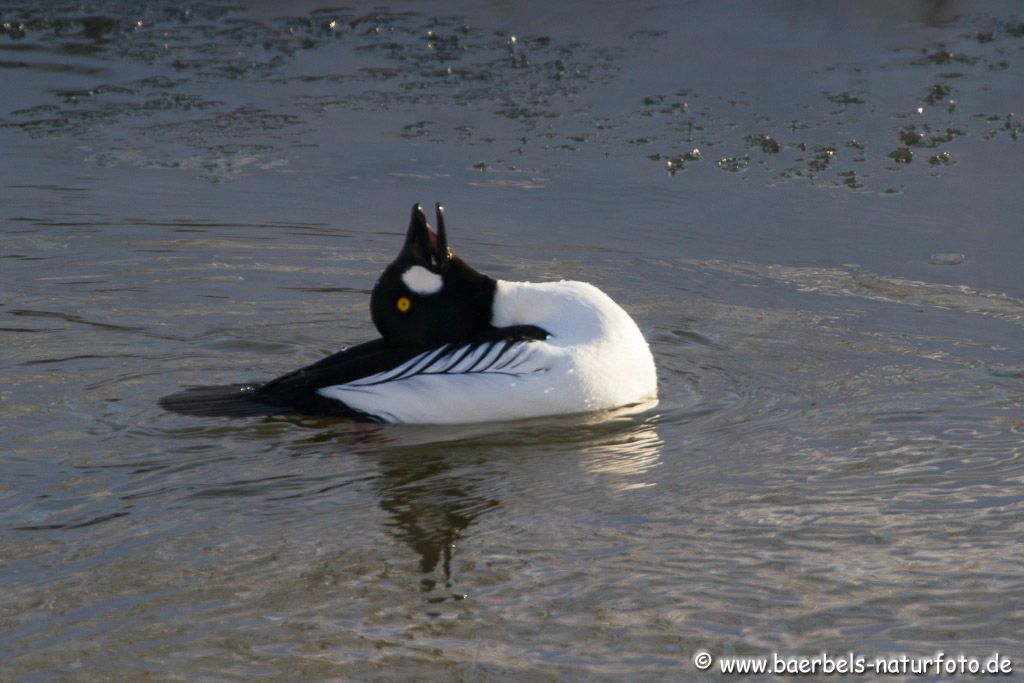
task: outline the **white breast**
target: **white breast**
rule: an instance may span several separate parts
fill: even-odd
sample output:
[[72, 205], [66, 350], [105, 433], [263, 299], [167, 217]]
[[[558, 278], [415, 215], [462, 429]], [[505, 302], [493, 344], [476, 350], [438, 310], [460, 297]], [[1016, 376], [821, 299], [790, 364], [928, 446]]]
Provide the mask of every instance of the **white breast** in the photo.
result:
[[630, 316], [598, 288], [583, 282], [521, 283], [498, 281], [492, 323], [496, 327], [529, 324], [539, 326], [552, 333], [548, 340], [518, 343], [510, 348], [482, 347], [463, 354], [460, 349], [441, 355], [431, 351], [392, 371], [348, 384], [322, 388], [320, 394], [391, 422], [443, 424], [495, 421], [600, 410], [637, 403], [657, 396], [655, 366], [646, 341]]

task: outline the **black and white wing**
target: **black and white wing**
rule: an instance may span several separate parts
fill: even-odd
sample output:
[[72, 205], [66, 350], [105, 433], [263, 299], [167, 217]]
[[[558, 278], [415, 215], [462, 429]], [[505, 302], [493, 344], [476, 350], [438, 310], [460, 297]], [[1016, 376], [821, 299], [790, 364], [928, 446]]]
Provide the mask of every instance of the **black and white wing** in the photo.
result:
[[[540, 370], [539, 357], [529, 353], [531, 344], [547, 337], [547, 332], [532, 325], [491, 329], [464, 344], [446, 344], [435, 348], [389, 347], [379, 339], [338, 352], [315, 363], [262, 384], [246, 384], [192, 388], [160, 399], [160, 405], [171, 411], [197, 416], [253, 416], [292, 413], [344, 416], [357, 419], [392, 420], [403, 411], [394, 412], [381, 402], [368, 400], [367, 396], [375, 396], [386, 402], [389, 393], [387, 387], [404, 386], [397, 394], [410, 399], [408, 389], [414, 384], [422, 390], [424, 378], [483, 376], [487, 375], [511, 377]], [[443, 395], [421, 397], [436, 404], [445, 400]], [[435, 383], [433, 390], [441, 393], [451, 384]]]
[[[321, 387], [317, 392], [320, 396], [340, 402], [354, 410], [390, 422], [434, 423], [478, 421], [478, 412], [493, 416], [496, 408], [510, 401], [509, 390], [530, 378], [547, 373], [557, 360], [557, 355], [548, 344], [539, 343], [536, 338], [498, 338], [456, 345], [447, 345], [421, 353], [393, 368], [341, 383]], [[509, 405], [510, 415], [514, 415], [516, 405]]]

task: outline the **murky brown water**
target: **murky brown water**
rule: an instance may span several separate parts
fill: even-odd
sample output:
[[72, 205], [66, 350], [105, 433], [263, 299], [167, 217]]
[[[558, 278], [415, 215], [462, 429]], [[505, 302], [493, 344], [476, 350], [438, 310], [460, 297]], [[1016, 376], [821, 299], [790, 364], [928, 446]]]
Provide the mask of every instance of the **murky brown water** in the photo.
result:
[[[0, 502], [0, 678], [7, 680], [439, 680], [699, 680], [692, 654], [935, 653], [1010, 654], [1023, 669], [1024, 453], [1024, 193], [1024, 17], [1016, 3], [651, 3], [624, 15], [619, 4], [414, 3], [335, 11], [315, 2], [274, 11], [271, 4], [12, 3], [0, 10]], [[663, 400], [646, 411], [466, 427], [371, 427], [315, 419], [197, 420], [160, 412], [155, 399], [184, 385], [265, 379], [372, 336], [367, 291], [399, 245], [410, 203], [445, 201], [454, 245], [485, 272], [510, 279], [582, 278], [599, 285], [630, 309], [654, 347]]]

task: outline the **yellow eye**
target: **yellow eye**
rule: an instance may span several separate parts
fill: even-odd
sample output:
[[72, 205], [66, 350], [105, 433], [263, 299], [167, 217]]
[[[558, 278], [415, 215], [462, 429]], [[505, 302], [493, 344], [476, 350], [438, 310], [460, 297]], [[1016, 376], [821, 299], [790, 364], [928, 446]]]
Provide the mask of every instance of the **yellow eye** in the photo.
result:
[[409, 298], [403, 296], [398, 299], [396, 303], [396, 307], [400, 312], [404, 313], [409, 311], [411, 307], [411, 302]]

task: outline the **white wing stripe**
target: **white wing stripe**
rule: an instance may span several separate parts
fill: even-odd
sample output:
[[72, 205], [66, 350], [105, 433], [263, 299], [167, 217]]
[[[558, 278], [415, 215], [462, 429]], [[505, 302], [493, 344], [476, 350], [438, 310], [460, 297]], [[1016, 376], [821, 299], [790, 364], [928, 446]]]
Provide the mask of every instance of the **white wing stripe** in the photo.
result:
[[[408, 363], [409, 367], [407, 372], [398, 374], [402, 376], [387, 379], [402, 379], [406, 376], [410, 376], [422, 372], [424, 368], [431, 364], [434, 359], [438, 357], [443, 357], [450, 347], [442, 346], [436, 350], [422, 354]], [[420, 363], [413, 362], [423, 360]]]
[[523, 355], [524, 348], [520, 348], [512, 347], [516, 350], [511, 356], [501, 364], [494, 368], [494, 370], [503, 370], [512, 363], [516, 361], [519, 357]]
[[469, 353], [463, 355], [456, 364], [455, 362], [447, 372], [455, 374], [469, 372], [479, 359], [483, 355], [489, 350], [491, 344], [484, 344], [474, 349]]
[[472, 347], [467, 345], [460, 347], [446, 347], [445, 352], [439, 355], [429, 364], [417, 371], [417, 374], [431, 374], [443, 372], [450, 368], [455, 361], [470, 351]]
[[443, 372], [450, 372], [454, 366], [458, 364], [468, 355], [474, 351], [475, 347], [471, 345], [455, 348], [453, 351], [442, 358], [435, 364], [439, 367], [429, 369], [430, 371]]
[[437, 349], [420, 354], [390, 370], [375, 374], [349, 382], [344, 386], [363, 386], [401, 379], [403, 375], [414, 374], [418, 372], [435, 357], [445, 352], [448, 348], [444, 346]]
[[477, 371], [486, 371], [491, 368], [497, 359], [509, 345], [508, 343], [494, 343], [476, 364], [470, 368], [470, 372]]
[[355, 391], [357, 387], [369, 387], [429, 375], [503, 374], [508, 375], [542, 372], [546, 368], [536, 368], [517, 373], [516, 370], [529, 360], [528, 347], [532, 342], [500, 341], [454, 347], [448, 345], [420, 354], [393, 369], [334, 386]]

